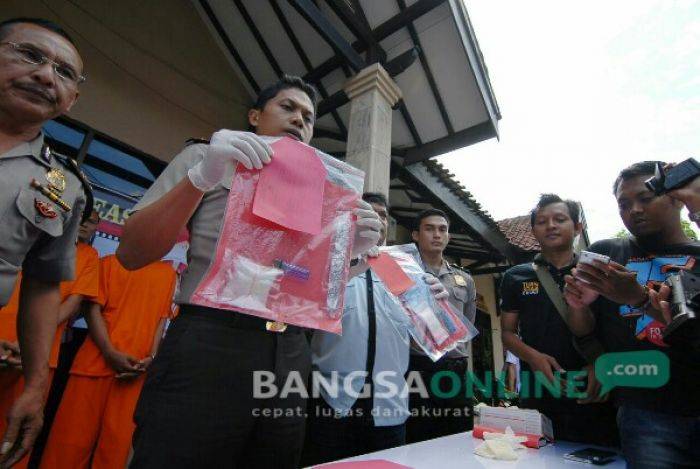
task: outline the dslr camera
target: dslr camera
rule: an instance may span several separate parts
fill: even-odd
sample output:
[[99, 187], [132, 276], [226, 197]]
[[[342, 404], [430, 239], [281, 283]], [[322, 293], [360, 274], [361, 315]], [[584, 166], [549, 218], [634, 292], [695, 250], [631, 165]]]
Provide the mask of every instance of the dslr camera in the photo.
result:
[[696, 312], [700, 307], [700, 276], [695, 275], [686, 271], [683, 270], [669, 275], [666, 280], [666, 284], [671, 287], [671, 296], [668, 301], [671, 307], [671, 321], [666, 327], [663, 333], [665, 339], [673, 334], [689, 321], [695, 321], [697, 316]]
[[645, 181], [646, 187], [658, 196], [662, 195], [670, 191], [680, 188], [695, 179], [700, 173], [700, 164], [692, 157], [665, 171], [662, 164], [657, 163], [655, 175]]

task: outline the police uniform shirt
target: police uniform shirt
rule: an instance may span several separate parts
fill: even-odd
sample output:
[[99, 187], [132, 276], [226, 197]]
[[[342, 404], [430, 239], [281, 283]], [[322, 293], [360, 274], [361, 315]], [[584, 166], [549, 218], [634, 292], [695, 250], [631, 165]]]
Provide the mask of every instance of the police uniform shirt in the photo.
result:
[[[175, 297], [176, 304], [187, 304], [209, 266], [214, 255], [222, 221], [224, 217], [226, 205], [233, 173], [233, 166], [223, 178], [221, 183], [205, 193], [202, 200], [187, 224], [190, 237], [190, 244], [187, 254], [187, 268], [182, 274], [178, 291]], [[172, 189], [186, 177], [188, 170], [204, 158], [208, 148], [207, 144], [193, 144], [188, 146], [174, 158], [134, 208], [134, 212], [140, 210], [158, 200]]]
[[[470, 275], [458, 268], [449, 264], [443, 260], [443, 264], [437, 272], [428, 266], [421, 260], [424, 270], [436, 276], [445, 287], [449, 294], [448, 300], [451, 306], [457, 311], [462, 313], [464, 318], [473, 324], [475, 320], [476, 312], [476, 290], [474, 280]], [[456, 348], [448, 352], [446, 356], [450, 358], [463, 358], [468, 356], [468, 343], [459, 343]], [[412, 348], [411, 353], [424, 354]]]
[[[41, 133], [36, 139], [23, 143], [0, 155], [0, 254], [0, 306], [6, 304], [10, 297], [19, 271], [23, 271], [24, 275], [46, 282], [57, 282], [74, 279], [75, 255], [77, 234], [86, 200], [84, 189], [80, 180], [63, 162], [44, 145], [44, 137]], [[32, 180], [36, 180], [46, 190], [51, 190], [59, 199], [67, 204], [70, 210], [63, 210], [57, 202], [32, 185]]]

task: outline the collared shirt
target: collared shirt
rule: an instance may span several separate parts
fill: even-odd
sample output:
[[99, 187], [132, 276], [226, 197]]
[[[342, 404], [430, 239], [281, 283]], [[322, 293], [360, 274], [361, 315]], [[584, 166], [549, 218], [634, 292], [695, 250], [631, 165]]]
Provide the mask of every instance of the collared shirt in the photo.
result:
[[[24, 276], [47, 282], [70, 280], [74, 277], [77, 233], [86, 199], [81, 181], [52, 154], [44, 152], [44, 135], [40, 135], [32, 141], [23, 143], [0, 155], [0, 216], [2, 220], [0, 227], [0, 306], [9, 301], [19, 270], [23, 271]], [[69, 212], [64, 210], [31, 185], [33, 179], [48, 187], [47, 173], [53, 169], [62, 174], [65, 181], [65, 189], [58, 191], [60, 198], [72, 208]]]
[[[205, 193], [202, 200], [187, 224], [190, 237], [190, 244], [187, 254], [187, 267], [182, 274], [175, 300], [176, 304], [187, 304], [209, 266], [214, 255], [222, 221], [224, 217], [226, 205], [233, 173], [232, 168], [230, 174], [225, 176], [220, 184]], [[186, 177], [188, 170], [202, 160], [209, 146], [205, 144], [194, 144], [188, 146], [174, 158], [134, 208], [136, 212], [158, 200], [172, 189]]]
[[[367, 290], [365, 273], [351, 279], [346, 288], [342, 324], [343, 336], [316, 330], [311, 343], [313, 368], [322, 374], [325, 379], [338, 385], [338, 396], [332, 396], [321, 386], [321, 393], [326, 402], [340, 414], [347, 414], [355, 403], [365, 381], [362, 372], [366, 371], [369, 327], [367, 307]], [[373, 412], [375, 426], [391, 426], [403, 424], [409, 416], [407, 395], [400, 396], [406, 385], [404, 376], [408, 368], [409, 354], [409, 320], [404, 311], [379, 279], [373, 275], [373, 287], [376, 321], [376, 348], [373, 378], [374, 391]], [[346, 381], [348, 388], [343, 388]]]
[[[473, 278], [465, 272], [457, 268], [450, 265], [444, 260], [442, 265], [438, 272], [428, 266], [420, 259], [421, 264], [426, 272], [435, 275], [440, 281], [449, 293], [448, 301], [458, 312], [462, 313], [463, 318], [467, 320], [473, 324], [476, 316], [476, 290]], [[458, 344], [456, 348], [448, 352], [446, 356], [450, 358], [459, 358], [468, 357], [468, 342]], [[410, 351], [415, 354], [423, 354], [423, 352], [414, 348]]]

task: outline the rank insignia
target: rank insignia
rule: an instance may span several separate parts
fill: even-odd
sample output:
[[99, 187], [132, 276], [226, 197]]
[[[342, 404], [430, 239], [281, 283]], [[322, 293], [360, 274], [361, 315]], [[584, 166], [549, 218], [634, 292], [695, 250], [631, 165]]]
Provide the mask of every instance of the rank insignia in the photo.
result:
[[52, 219], [57, 217], [57, 213], [50, 204], [35, 198], [35, 207], [39, 214], [43, 217]]
[[55, 192], [59, 194], [65, 190], [66, 184], [65, 176], [61, 170], [56, 168], [53, 168], [47, 172], [46, 177], [50, 189]]
[[465, 279], [462, 275], [456, 274], [455, 273], [454, 278], [455, 284], [459, 286], [466, 286], [467, 284], [466, 280]]

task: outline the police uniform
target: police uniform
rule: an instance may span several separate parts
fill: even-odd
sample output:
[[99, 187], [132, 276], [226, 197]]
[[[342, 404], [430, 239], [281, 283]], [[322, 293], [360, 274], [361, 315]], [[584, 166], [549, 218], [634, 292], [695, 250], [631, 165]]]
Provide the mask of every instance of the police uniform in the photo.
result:
[[[409, 369], [420, 373], [430, 395], [428, 398], [422, 398], [417, 392], [410, 395], [410, 406], [412, 414], [407, 423], [407, 443], [416, 442], [470, 430], [472, 419], [464, 414], [470, 414], [471, 402], [465, 397], [464, 388], [454, 398], [444, 399], [433, 395], [430, 383], [434, 374], [441, 371], [451, 371], [463, 378], [468, 369], [469, 343], [461, 343], [435, 363], [414, 345], [411, 350], [410, 364]], [[473, 278], [458, 266], [449, 264], [443, 260], [443, 264], [437, 272], [422, 262], [424, 270], [436, 276], [448, 291], [450, 305], [463, 314], [464, 318], [473, 324], [476, 316], [476, 290]]]
[[88, 185], [74, 161], [53, 152], [44, 142], [44, 137], [41, 133], [36, 139], [19, 145], [0, 155], [0, 258], [0, 307], [9, 301], [19, 270], [23, 271], [24, 276], [47, 282], [57, 282], [74, 279], [77, 232], [88, 200], [92, 198]]
[[[190, 235], [187, 268], [182, 274], [175, 302], [180, 305], [179, 314], [173, 321], [150, 369], [134, 417], [136, 428], [133, 441], [134, 454], [130, 468], [169, 467], [296, 467], [302, 448], [305, 400], [297, 393], [260, 400], [254, 396], [254, 371], [272, 372], [278, 385], [286, 382], [290, 372], [298, 372], [304, 383], [310, 371], [311, 357], [309, 345], [301, 328], [290, 326], [278, 331], [266, 327], [266, 321], [257, 317], [190, 304], [190, 299], [209, 266], [215, 252], [233, 175], [232, 167], [217, 186], [206, 192], [187, 225]], [[194, 141], [175, 157], [134, 208], [138, 211], [158, 200], [186, 178], [188, 170], [205, 157], [209, 145]], [[282, 416], [271, 417], [273, 411], [282, 412]]]

